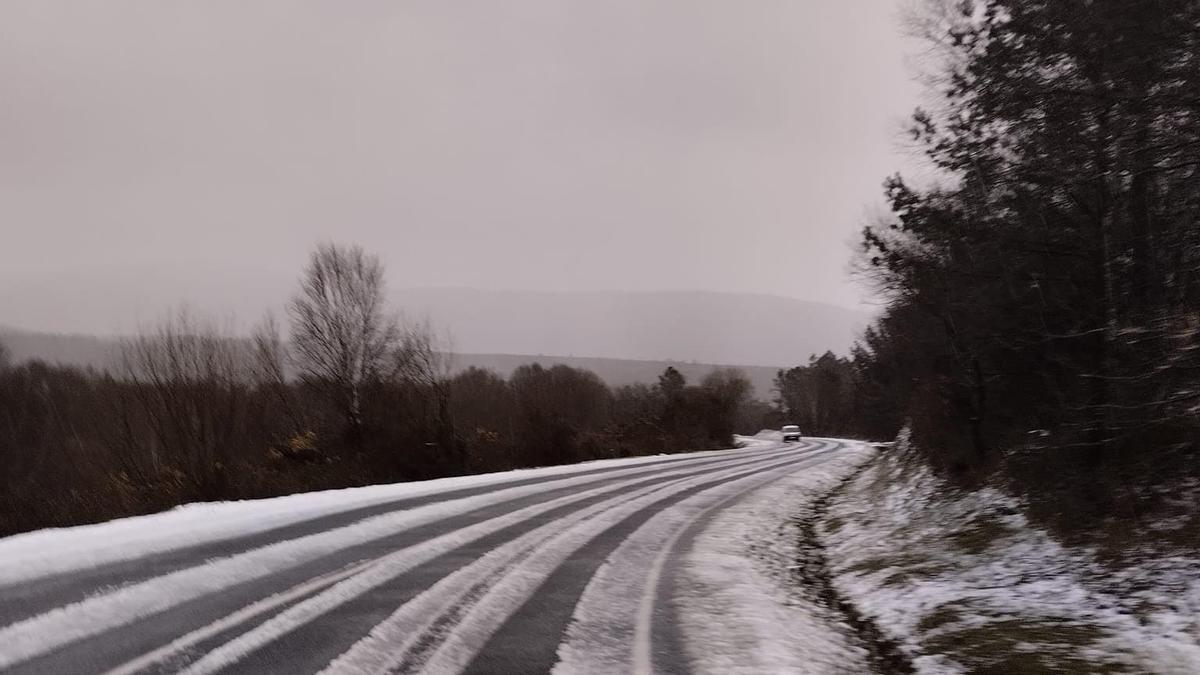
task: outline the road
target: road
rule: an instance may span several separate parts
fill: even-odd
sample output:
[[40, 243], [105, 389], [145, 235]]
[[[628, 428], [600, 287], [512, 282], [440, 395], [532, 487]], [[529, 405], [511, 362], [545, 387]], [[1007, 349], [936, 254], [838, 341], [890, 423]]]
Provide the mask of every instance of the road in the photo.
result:
[[[593, 463], [558, 472], [539, 470], [498, 475], [494, 480], [447, 482], [445, 489], [319, 511], [296, 521], [241, 532], [198, 528], [193, 539], [181, 525], [121, 540], [115, 527], [111, 538], [49, 533], [44, 555], [0, 576], [0, 671], [15, 673], [156, 673], [455, 672], [486, 673], [589, 672], [688, 672], [674, 583], [680, 559], [710, 517], [783, 476], [823, 463], [843, 449], [837, 441], [808, 440], [787, 445], [763, 442], [740, 450], [651, 458], [629, 463]], [[187, 509], [146, 523], [182, 523]], [[255, 508], [255, 502], [243, 502], [241, 512]]]

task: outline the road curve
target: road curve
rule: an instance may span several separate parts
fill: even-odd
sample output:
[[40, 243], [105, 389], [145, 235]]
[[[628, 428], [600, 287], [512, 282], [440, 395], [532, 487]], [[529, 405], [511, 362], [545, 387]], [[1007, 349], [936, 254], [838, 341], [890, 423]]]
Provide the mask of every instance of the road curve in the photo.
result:
[[627, 464], [594, 463], [566, 473], [525, 472], [502, 480], [341, 509], [264, 530], [179, 545], [124, 559], [112, 556], [40, 576], [35, 572], [0, 588], [0, 671], [7, 673], [385, 673], [688, 672], [679, 626], [666, 593], [681, 553], [712, 514], [775, 480], [820, 463], [841, 449], [837, 441], [810, 440], [787, 446], [766, 442], [741, 450], [676, 456]]

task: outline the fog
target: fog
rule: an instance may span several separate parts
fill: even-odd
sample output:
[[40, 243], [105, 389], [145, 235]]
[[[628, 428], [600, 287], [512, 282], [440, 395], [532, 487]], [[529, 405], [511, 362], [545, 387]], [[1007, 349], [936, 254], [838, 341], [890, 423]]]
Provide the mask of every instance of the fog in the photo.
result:
[[393, 288], [446, 286], [560, 291], [685, 289], [764, 293], [858, 308], [864, 296], [846, 273], [852, 239], [879, 200], [881, 180], [907, 161], [899, 130], [916, 99], [897, 18], [898, 4], [889, 0], [790, 2], [524, 0], [520, 2], [64, 2], [17, 0], [0, 4], [0, 234], [0, 323], [31, 329], [108, 333], [128, 331], [177, 302], [247, 319], [284, 300], [313, 244], [326, 240], [360, 244], [384, 259]]

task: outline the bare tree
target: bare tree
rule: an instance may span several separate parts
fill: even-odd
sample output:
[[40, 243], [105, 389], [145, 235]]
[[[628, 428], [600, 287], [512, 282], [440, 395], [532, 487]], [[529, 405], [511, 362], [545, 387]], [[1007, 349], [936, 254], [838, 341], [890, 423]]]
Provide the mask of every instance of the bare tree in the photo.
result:
[[252, 359], [251, 368], [256, 385], [269, 392], [278, 404], [289, 425], [291, 434], [298, 434], [306, 429], [287, 380], [287, 364], [290, 358], [288, 346], [281, 336], [281, 332], [274, 314], [269, 311], [254, 329], [251, 337]]
[[405, 328], [401, 333], [401, 337], [393, 354], [392, 373], [402, 379], [432, 388], [443, 386], [452, 376], [452, 348], [447, 337], [441, 340], [437, 339], [432, 328], [426, 321]]
[[10, 366], [11, 360], [11, 356], [10, 351], [4, 342], [0, 340], [0, 372], [6, 369]]
[[373, 378], [384, 377], [395, 364], [393, 355], [401, 337], [397, 319], [386, 311], [384, 270], [377, 257], [368, 255], [358, 246], [345, 247], [329, 243], [320, 245], [313, 253], [301, 279], [301, 288], [289, 305], [292, 328], [291, 341], [295, 360], [303, 380], [329, 398], [343, 415], [352, 442], [361, 442], [362, 424], [362, 395], [364, 384]]
[[122, 353], [126, 377], [136, 385], [133, 389], [153, 433], [153, 441], [150, 451], [151, 472], [156, 474], [164, 465], [182, 470], [201, 491], [201, 496], [217, 496], [223, 477], [224, 468], [243, 442], [246, 389], [250, 365], [243, 345], [220, 331], [213, 322], [196, 319], [184, 309], [162, 321], [157, 327], [122, 343]]
[[[394, 353], [393, 370], [395, 376], [417, 386], [431, 397], [433, 404], [434, 425], [438, 446], [444, 450], [456, 449], [455, 428], [451, 403], [452, 363], [452, 349], [448, 336], [439, 344], [432, 328], [426, 321], [405, 328], [400, 343]], [[461, 462], [466, 458], [457, 456], [442, 459]]]

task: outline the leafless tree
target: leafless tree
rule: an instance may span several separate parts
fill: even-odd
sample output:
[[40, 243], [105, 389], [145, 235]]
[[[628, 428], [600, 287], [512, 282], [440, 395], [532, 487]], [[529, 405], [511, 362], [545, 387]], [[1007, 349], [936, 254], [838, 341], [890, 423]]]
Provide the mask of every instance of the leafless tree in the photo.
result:
[[306, 429], [288, 381], [287, 366], [290, 356], [288, 347], [282, 336], [274, 313], [267, 313], [259, 324], [254, 328], [251, 339], [253, 377], [257, 386], [270, 393], [286, 417], [292, 434], [300, 433]]
[[248, 355], [243, 344], [225, 334], [212, 322], [196, 318], [184, 309], [162, 321], [154, 328], [122, 343], [122, 355], [126, 377], [137, 386], [132, 389], [153, 433], [153, 442], [149, 454], [153, 473], [169, 465], [190, 477], [206, 497], [219, 486], [225, 466], [240, 444], [244, 423], [246, 391], [250, 370]]
[[291, 344], [302, 379], [328, 397], [339, 409], [344, 418], [350, 438], [356, 441], [361, 440], [364, 384], [373, 378], [385, 376], [394, 364], [394, 353], [402, 338], [397, 319], [386, 310], [384, 269], [377, 257], [368, 255], [358, 246], [346, 247], [328, 243], [319, 246], [313, 253], [301, 279], [301, 287], [288, 306], [292, 323]]
[[438, 444], [444, 448], [453, 447], [455, 430], [451, 402], [452, 364], [452, 350], [447, 337], [440, 346], [431, 325], [425, 321], [406, 328], [393, 357], [393, 374], [399, 379], [414, 384], [432, 398], [434, 421]]
[[286, 364], [289, 357], [287, 346], [282, 339], [279, 326], [274, 314], [269, 311], [254, 328], [251, 335], [251, 343], [253, 355], [252, 370], [255, 381], [261, 385], [276, 383], [286, 383]]
[[451, 348], [446, 339], [441, 345], [430, 324], [426, 321], [409, 326], [402, 331], [397, 347], [393, 353], [392, 372], [398, 378], [429, 387], [438, 387], [449, 380], [452, 373]]

